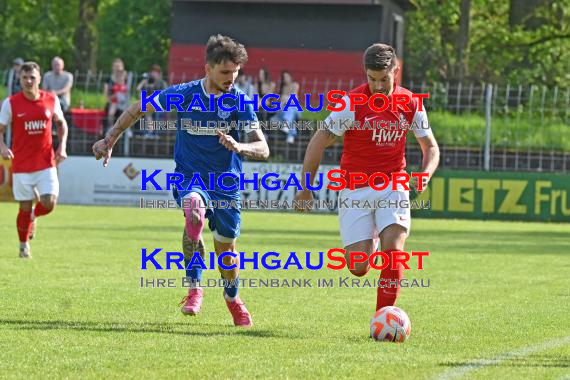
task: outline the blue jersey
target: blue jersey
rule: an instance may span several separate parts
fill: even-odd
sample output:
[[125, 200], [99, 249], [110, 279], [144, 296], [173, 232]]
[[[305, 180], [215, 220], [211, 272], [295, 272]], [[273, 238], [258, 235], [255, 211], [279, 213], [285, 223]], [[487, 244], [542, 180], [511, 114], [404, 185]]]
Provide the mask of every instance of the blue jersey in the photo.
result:
[[[225, 172], [238, 173], [242, 172], [242, 159], [240, 155], [227, 149], [220, 143], [213, 126], [229, 125], [233, 122], [234, 128], [224, 131], [239, 142], [239, 130], [235, 127], [236, 125], [248, 132], [253, 127], [252, 123], [258, 121], [252, 104], [244, 103], [244, 110], [240, 112], [239, 99], [241, 93], [249, 101], [251, 100], [240, 90], [233, 86], [229, 93], [236, 99], [224, 98], [222, 102], [225, 107], [230, 108], [236, 106], [237, 110], [229, 111], [222, 110], [218, 105], [216, 96], [214, 104], [210, 104], [211, 98], [204, 88], [204, 79], [172, 86], [162, 91], [156, 99], [161, 108], [166, 111], [166, 94], [180, 94], [184, 99], [181, 105], [183, 112], [177, 111], [177, 132], [174, 153], [174, 157], [176, 164], [176, 172], [189, 177], [198, 172], [205, 185], [209, 188], [209, 173], [215, 173], [220, 174]], [[206, 111], [202, 110], [197, 99], [198, 96], [205, 107]], [[225, 179], [223, 185], [230, 186]]]

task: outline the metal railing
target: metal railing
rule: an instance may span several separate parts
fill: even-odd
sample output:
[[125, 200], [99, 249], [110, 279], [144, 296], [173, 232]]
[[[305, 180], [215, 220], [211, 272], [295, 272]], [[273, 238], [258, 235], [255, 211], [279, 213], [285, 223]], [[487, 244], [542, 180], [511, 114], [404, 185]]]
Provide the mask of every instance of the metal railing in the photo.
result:
[[[443, 168], [490, 170], [514, 170], [570, 173], [570, 88], [549, 87], [538, 85], [491, 84], [483, 83], [434, 83], [411, 81], [403, 85], [415, 93], [429, 93], [429, 99], [424, 101], [433, 131], [441, 146]], [[115, 149], [114, 154], [120, 156], [173, 158], [174, 131], [159, 131], [151, 138], [143, 131], [132, 128], [132, 135], [126, 136], [121, 146]], [[287, 135], [280, 131], [266, 131], [265, 132], [270, 147], [272, 161], [302, 162], [307, 145], [314, 131], [300, 130], [293, 144], [286, 142]], [[100, 116], [90, 122], [99, 124], [99, 128], [87, 130], [78, 125], [77, 118], [69, 114], [70, 136], [68, 146], [69, 154], [90, 155], [92, 143], [101, 136], [106, 124], [105, 119]], [[300, 94], [312, 94], [325, 93], [332, 89], [348, 90], [362, 83], [362, 78], [339, 79], [314, 77], [307, 73], [294, 73], [300, 85]], [[83, 73], [75, 72], [74, 88], [84, 93], [102, 94], [103, 86], [109, 75], [105, 73]], [[409, 133], [407, 151], [409, 164], [420, 166], [421, 152]], [[325, 152], [322, 163], [335, 164], [339, 162], [343, 145], [337, 144]], [[142, 73], [130, 73], [129, 84], [133, 95], [142, 77]], [[171, 73], [168, 79], [181, 78], [191, 80], [197, 78]], [[102, 104], [96, 107], [101, 109], [106, 105]], [[84, 115], [83, 123], [89, 123]]]

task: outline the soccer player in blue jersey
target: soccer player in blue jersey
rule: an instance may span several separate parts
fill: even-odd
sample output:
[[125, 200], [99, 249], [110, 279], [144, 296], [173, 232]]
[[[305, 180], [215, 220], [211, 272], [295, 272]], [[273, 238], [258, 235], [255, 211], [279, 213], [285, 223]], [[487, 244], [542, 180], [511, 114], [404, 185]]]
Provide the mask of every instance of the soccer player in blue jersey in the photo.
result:
[[[174, 152], [177, 173], [183, 174], [185, 178], [180, 187], [174, 186], [173, 194], [180, 205], [183, 198], [190, 198], [183, 203], [192, 205], [184, 209], [185, 225], [183, 236], [183, 247], [187, 274], [196, 284], [202, 277], [202, 269], [196, 265], [188, 268], [194, 252], [200, 252], [203, 258], [206, 251], [202, 237], [205, 220], [209, 219], [209, 227], [213, 232], [215, 251], [217, 255], [227, 251], [236, 252], [236, 239], [240, 233], [240, 210], [235, 208], [205, 210], [204, 205], [208, 200], [239, 200], [239, 189], [227, 191], [215, 184], [215, 190], [210, 190], [210, 173], [216, 173], [215, 178], [224, 173], [240, 173], [242, 169], [242, 157], [264, 160], [270, 155], [268, 145], [259, 127], [252, 103], [244, 103], [245, 107], [239, 107], [239, 95], [244, 93], [233, 85], [239, 70], [247, 61], [247, 53], [243, 45], [226, 36], [216, 35], [209, 38], [206, 48], [205, 78], [191, 82], [175, 85], [157, 94], [147, 106], [147, 112], [166, 110], [167, 96], [174, 94], [183, 98], [177, 116], [177, 133]], [[222, 262], [228, 267], [236, 263], [236, 268], [229, 270], [220, 269], [222, 277], [227, 280], [223, 296], [236, 326], [245, 327], [253, 326], [251, 316], [238, 295], [239, 273], [239, 259], [225, 255]], [[105, 138], [95, 143], [92, 148], [97, 160], [103, 158], [103, 165], [107, 166], [112, 153], [112, 149], [123, 132], [146, 113], [141, 111], [142, 102], [138, 101], [128, 108], [107, 133]], [[182, 314], [195, 316], [201, 309], [203, 290], [198, 286], [190, 288], [188, 294], [183, 300]], [[239, 130], [232, 128], [226, 130], [206, 128], [209, 124], [221, 125], [222, 120], [228, 124], [234, 122], [245, 129], [248, 142], [240, 142]], [[203, 128], [182, 128], [182, 119], [191, 120], [196, 126], [200, 120]], [[221, 109], [216, 98], [225, 94], [234, 95], [220, 100], [225, 108], [237, 107], [232, 112]], [[226, 188], [236, 184], [233, 178], [226, 176], [223, 183]], [[205, 186], [191, 181], [193, 174], [198, 173]]]

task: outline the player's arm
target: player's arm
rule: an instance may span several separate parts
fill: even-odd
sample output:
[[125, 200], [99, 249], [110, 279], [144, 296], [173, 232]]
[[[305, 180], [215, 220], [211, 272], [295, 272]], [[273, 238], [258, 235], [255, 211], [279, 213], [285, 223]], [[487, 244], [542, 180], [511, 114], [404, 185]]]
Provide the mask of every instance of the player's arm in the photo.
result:
[[14, 157], [13, 153], [5, 143], [4, 139], [4, 135], [6, 130], [6, 126], [10, 124], [11, 120], [11, 106], [8, 98], [2, 104], [0, 111], [0, 156], [5, 159], [13, 159]]
[[55, 99], [54, 112], [54, 119], [57, 129], [59, 144], [55, 155], [55, 159], [58, 164], [65, 160], [67, 157], [66, 148], [67, 144], [68, 132], [68, 126], [63, 114], [63, 112], [60, 105], [59, 100], [56, 95]]
[[267, 160], [270, 153], [266, 140], [260, 129], [250, 131], [247, 135], [249, 143], [241, 143], [236, 141], [229, 135], [227, 135], [218, 130], [217, 133], [220, 144], [224, 145], [227, 149], [248, 158], [256, 160]]
[[310, 173], [310, 181], [309, 185], [313, 185], [313, 181], [321, 162], [323, 153], [324, 153], [325, 149], [333, 145], [338, 140], [338, 136], [329, 130], [327, 129], [319, 129], [312, 137], [308, 145], [303, 163], [301, 183], [304, 192], [310, 193], [310, 190], [307, 190], [306, 177], [305, 173]]
[[141, 111], [142, 102], [139, 100], [128, 107], [119, 117], [113, 126], [107, 132], [104, 139], [97, 141], [93, 146], [93, 152], [97, 160], [104, 158], [103, 166], [107, 166], [107, 165], [112, 153], [112, 149], [123, 133], [123, 132], [129, 128], [146, 113], [151, 113], [155, 111], [154, 107], [150, 104], [146, 105], [147, 112]]
[[269, 148], [266, 140], [264, 135], [260, 129], [257, 129], [252, 131], [247, 134], [248, 143], [242, 144], [241, 149], [241, 155], [248, 158], [256, 160], [267, 160], [270, 154]]
[[[306, 151], [301, 174], [301, 182], [302, 190], [297, 193], [295, 200], [308, 202], [313, 199], [311, 190], [307, 189], [306, 173], [310, 173], [310, 177], [309, 185], [313, 185], [313, 182], [321, 162], [323, 153], [325, 149], [333, 145], [340, 137], [344, 135], [345, 131], [342, 126], [342, 120], [355, 121], [355, 113], [347, 108], [339, 112], [332, 112], [324, 122], [326, 129], [319, 129], [313, 136], [310, 141]], [[306, 211], [302, 208], [297, 208], [297, 211]], [[348, 103], [348, 97], [345, 97], [345, 101]], [[297, 202], [302, 204], [304, 202]]]
[[419, 182], [417, 177], [413, 177], [411, 183], [413, 188], [420, 193], [426, 189], [430, 179], [439, 165], [440, 155], [439, 147], [430, 126], [425, 109], [421, 111], [416, 111], [412, 124], [413, 131], [422, 151], [422, 172], [428, 174], [428, 176], [422, 178], [422, 191], [417, 190]]
[[435, 138], [433, 134], [428, 136], [417, 138], [419, 144], [422, 151], [422, 173], [428, 173], [428, 176], [422, 178], [422, 186], [423, 190], [421, 191], [418, 190], [418, 178], [416, 177], [413, 178], [412, 185], [418, 193], [424, 192], [422, 191], [426, 189], [430, 179], [439, 165], [440, 155], [439, 147]]
[[[251, 103], [245, 105], [244, 109], [237, 112], [237, 120], [240, 125], [243, 125], [247, 136], [248, 142], [246, 143], [237, 142], [231, 135], [225, 134], [219, 130], [216, 132], [219, 138], [219, 142], [229, 150], [239, 154], [245, 157], [257, 160], [267, 160], [270, 154], [268, 145], [259, 125], [258, 120]], [[250, 102], [252, 101], [246, 96], [246, 100]]]
[[14, 157], [13, 153], [4, 142], [4, 136], [6, 128], [6, 125], [0, 123], [0, 154], [2, 158], [7, 159], [13, 159]]

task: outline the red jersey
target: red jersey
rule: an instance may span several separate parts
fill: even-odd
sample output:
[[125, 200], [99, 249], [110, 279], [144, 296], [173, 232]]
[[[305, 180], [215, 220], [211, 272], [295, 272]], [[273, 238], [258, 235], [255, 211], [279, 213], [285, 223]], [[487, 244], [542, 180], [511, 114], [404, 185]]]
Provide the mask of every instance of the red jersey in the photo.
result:
[[8, 98], [3, 105], [0, 119], [0, 123], [7, 125], [11, 120], [12, 128], [12, 149], [14, 156], [12, 164], [13, 173], [26, 173], [38, 171], [55, 166], [54, 152], [52, 145], [52, 118], [55, 113], [63, 117], [59, 102], [55, 94], [40, 90], [39, 100], [30, 100], [24, 96], [23, 91]]
[[[406, 165], [405, 152], [407, 132], [412, 129], [417, 137], [423, 137], [431, 134], [425, 111], [418, 111], [418, 99], [413, 97], [410, 91], [402, 87], [395, 85], [392, 95], [387, 98], [391, 102], [395, 95], [406, 94], [410, 99], [405, 105], [399, 104], [394, 110], [391, 103], [385, 111], [379, 112], [372, 110], [368, 104], [356, 105], [353, 112], [349, 110], [349, 99], [347, 95], [344, 99], [347, 104], [344, 111], [332, 112], [326, 121], [327, 125], [332, 122], [333, 126], [328, 130], [339, 136], [344, 135], [344, 145], [340, 164], [340, 168], [348, 173], [363, 173], [369, 176], [378, 172], [385, 173], [390, 179], [392, 173], [404, 172]], [[369, 99], [372, 95], [366, 82], [348, 93], [363, 94]], [[375, 177], [375, 184], [380, 186], [383, 182], [381, 177]], [[377, 98], [374, 106], [382, 108], [382, 100]], [[368, 183], [354, 185], [356, 188], [367, 187]], [[345, 178], [349, 185], [349, 178], [347, 174]], [[348, 123], [341, 120], [349, 119]]]

